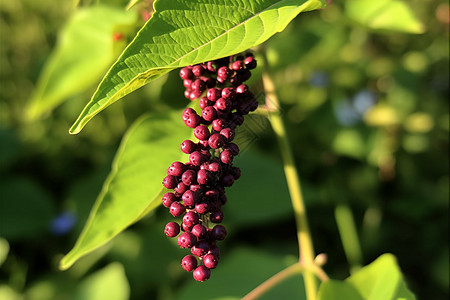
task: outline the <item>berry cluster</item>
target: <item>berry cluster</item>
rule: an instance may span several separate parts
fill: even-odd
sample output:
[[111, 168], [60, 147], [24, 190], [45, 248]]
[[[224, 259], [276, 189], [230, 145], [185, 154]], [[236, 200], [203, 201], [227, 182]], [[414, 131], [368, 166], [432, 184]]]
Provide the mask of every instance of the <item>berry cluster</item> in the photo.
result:
[[174, 191], [165, 193], [162, 199], [163, 205], [168, 208], [174, 217], [182, 217], [181, 225], [176, 222], [169, 222], [166, 226], [164, 232], [169, 238], [178, 236], [177, 243], [182, 248], [190, 248], [191, 254], [185, 256], [181, 261], [182, 268], [189, 272], [193, 271], [194, 280], [203, 281], [209, 279], [211, 272], [218, 264], [220, 253], [216, 243], [226, 238], [227, 232], [224, 226], [218, 224], [211, 228], [210, 223], [216, 224], [221, 223], [224, 217], [221, 208], [226, 202], [225, 187], [230, 187], [241, 175], [240, 169], [232, 165], [233, 159], [239, 152], [239, 148], [233, 141], [236, 127], [242, 124], [244, 120], [243, 116], [256, 109], [258, 105], [254, 95], [250, 92], [247, 85], [243, 84], [251, 75], [250, 70], [256, 67], [256, 61], [250, 52], [244, 56], [229, 57], [192, 66], [185, 67], [180, 70], [180, 76], [184, 81], [186, 99], [194, 100], [199, 98], [200, 115], [192, 108], [185, 109], [182, 116], [185, 125], [194, 129], [194, 135], [199, 141], [186, 140], [181, 143], [181, 151], [189, 155], [189, 163], [174, 162], [167, 170], [167, 175], [163, 181], [163, 186]]

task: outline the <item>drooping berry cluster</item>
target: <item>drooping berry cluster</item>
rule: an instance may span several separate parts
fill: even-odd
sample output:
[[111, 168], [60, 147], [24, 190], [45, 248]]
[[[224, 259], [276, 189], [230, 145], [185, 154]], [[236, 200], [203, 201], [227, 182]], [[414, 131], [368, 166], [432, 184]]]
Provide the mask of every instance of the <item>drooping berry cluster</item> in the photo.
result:
[[248, 86], [243, 83], [251, 77], [250, 70], [256, 67], [256, 61], [250, 52], [244, 56], [229, 57], [192, 66], [185, 67], [180, 70], [180, 77], [184, 80], [185, 92], [185, 97], [193, 101], [199, 98], [200, 115], [192, 108], [185, 109], [182, 116], [184, 123], [189, 127], [194, 129], [194, 135], [199, 141], [186, 140], [181, 143], [181, 151], [189, 155], [189, 163], [174, 162], [168, 169], [162, 184], [168, 189], [173, 189], [173, 192], [167, 192], [162, 199], [163, 205], [168, 208], [174, 217], [182, 217], [181, 225], [176, 222], [169, 222], [166, 226], [164, 232], [169, 238], [178, 236], [177, 243], [182, 248], [190, 248], [191, 253], [183, 258], [181, 264], [186, 271], [193, 271], [194, 280], [203, 281], [209, 279], [212, 269], [216, 268], [220, 257], [220, 252], [216, 242], [225, 239], [227, 232], [224, 226], [216, 225], [210, 228], [210, 223], [216, 224], [222, 222], [223, 216], [221, 208], [227, 201], [225, 193], [225, 187], [230, 187], [241, 175], [240, 169], [232, 165], [233, 159], [239, 152], [239, 147], [232, 142], [235, 136], [235, 129], [245, 121], [243, 116], [256, 109], [258, 105], [254, 95], [250, 92]]

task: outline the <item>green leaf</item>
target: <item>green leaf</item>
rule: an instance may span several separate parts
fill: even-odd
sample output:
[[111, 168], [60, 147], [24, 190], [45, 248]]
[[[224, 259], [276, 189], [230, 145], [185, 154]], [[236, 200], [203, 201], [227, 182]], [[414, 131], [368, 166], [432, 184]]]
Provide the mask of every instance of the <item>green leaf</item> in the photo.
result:
[[415, 297], [407, 288], [400, 270], [394, 255], [390, 254], [385, 254], [376, 259], [376, 260], [353, 275], [346, 279], [346, 282], [354, 286], [359, 292], [364, 299], [377, 300], [404, 299], [406, 300], [415, 299]]
[[180, 159], [182, 154], [179, 148], [180, 143], [190, 136], [192, 130], [184, 125], [181, 117], [182, 111], [160, 112], [145, 116], [136, 121], [125, 136], [113, 162], [112, 169], [94, 206], [87, 222], [75, 246], [60, 262], [60, 269], [68, 269], [77, 259], [104, 244], [130, 225], [137, 221], [146, 213], [157, 207], [160, 203], [160, 194], [162, 190], [162, 180], [167, 168], [172, 162]]
[[424, 26], [413, 14], [411, 10], [405, 2], [394, 0], [380, 0], [376, 1], [368, 0], [355, 0], [351, 1], [346, 1], [345, 7], [347, 16], [352, 19], [370, 28], [380, 30], [390, 30], [417, 34], [424, 32]]
[[105, 108], [121, 98], [154, 79], [177, 68], [219, 58], [238, 53], [262, 43], [278, 32], [282, 31], [296, 15], [303, 11], [313, 10], [322, 7], [325, 1], [321, 0], [267, 0], [263, 1], [237, 0], [224, 1], [219, 4], [197, 0], [157, 0], [155, 4], [155, 11], [152, 17], [140, 31], [118, 60], [111, 68], [101, 82], [91, 100], [86, 106], [69, 131], [73, 134], [79, 133], [89, 120]]
[[130, 30], [124, 26], [133, 25], [136, 19], [136, 13], [126, 12], [121, 9], [104, 6], [93, 6], [77, 10], [62, 30], [57, 46], [45, 66], [38, 80], [36, 89], [27, 109], [27, 118], [34, 119], [54, 108], [67, 98], [90, 87], [98, 81], [107, 68], [125, 46], [125, 41], [114, 41], [113, 32], [125, 33]]
[[319, 290], [318, 299], [321, 300], [400, 300], [414, 300], [415, 296], [408, 290], [400, 270], [397, 264], [396, 258], [391, 254], [384, 254], [373, 262], [351, 276], [344, 281], [338, 281], [332, 280], [322, 283]]
[[318, 295], [318, 300], [332, 300], [336, 299], [349, 300], [363, 300], [363, 299], [356, 289], [350, 284], [343, 281], [329, 280], [322, 283], [319, 290]]
[[130, 290], [123, 266], [118, 263], [113, 263], [91, 275], [82, 281], [75, 292], [74, 299], [77, 300], [95, 300], [99, 299], [118, 300], [124, 300], [129, 299]]

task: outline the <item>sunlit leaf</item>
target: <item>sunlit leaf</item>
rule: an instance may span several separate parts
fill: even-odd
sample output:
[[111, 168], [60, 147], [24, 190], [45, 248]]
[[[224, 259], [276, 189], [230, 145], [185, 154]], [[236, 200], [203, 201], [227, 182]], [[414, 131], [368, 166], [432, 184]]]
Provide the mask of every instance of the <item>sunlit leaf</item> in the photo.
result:
[[336, 300], [340, 299], [351, 300], [363, 300], [363, 299], [356, 289], [350, 284], [344, 281], [330, 280], [322, 283], [319, 290], [318, 296], [318, 300], [331, 300], [335, 299]]
[[282, 31], [296, 15], [303, 11], [312, 10], [323, 6], [324, 0], [269, 0], [261, 1], [239, 0], [231, 0], [220, 3], [214, 3], [197, 0], [160, 0], [155, 2], [155, 11], [152, 17], [140, 31], [118, 60], [111, 68], [101, 82], [91, 100], [86, 106], [70, 130], [74, 134], [80, 132], [87, 122], [105, 108], [126, 95], [156, 78], [174, 69], [235, 54], [260, 44], [276, 33]]
[[332, 280], [322, 283], [319, 290], [319, 300], [360, 300], [364, 299], [377, 300], [414, 300], [415, 296], [409, 291], [403, 278], [395, 257], [391, 254], [384, 254], [373, 262], [352, 275], [344, 281], [338, 281]]
[[118, 263], [113, 263], [91, 275], [82, 281], [75, 292], [74, 299], [77, 300], [96, 300], [100, 299], [117, 300], [124, 300], [129, 299], [130, 289], [123, 266]]
[[385, 254], [376, 259], [376, 260], [353, 275], [346, 279], [346, 281], [356, 288], [363, 298], [363, 299], [378, 300], [394, 300], [399, 299], [412, 300], [416, 298], [407, 288], [400, 269], [397, 263], [395, 256], [391, 254]]
[[345, 2], [347, 16], [356, 21], [370, 28], [405, 32], [410, 33], [424, 33], [424, 26], [413, 14], [409, 6], [405, 2], [396, 0], [380, 0], [376, 1], [368, 0], [354, 0]]
[[75, 246], [62, 260], [60, 265], [61, 269], [68, 269], [77, 259], [104, 244], [130, 225], [138, 220], [146, 213], [157, 207], [160, 203], [160, 194], [162, 190], [162, 177], [172, 162], [180, 159], [183, 154], [179, 149], [180, 143], [190, 136], [192, 130], [184, 125], [181, 116], [181, 111], [157, 113], [142, 117], [132, 126], [124, 138], [114, 160], [111, 173], [105, 183], [102, 191], [92, 209], [91, 214]]
[[126, 27], [132, 25], [136, 19], [136, 13], [126, 12], [121, 9], [104, 6], [93, 6], [77, 10], [62, 30], [56, 47], [44, 68], [37, 84], [35, 92], [27, 109], [27, 117], [33, 119], [52, 109], [69, 97], [90, 87], [100, 80], [101, 76], [117, 55], [125, 46], [123, 38], [115, 41], [113, 35], [116, 31], [123, 35]]

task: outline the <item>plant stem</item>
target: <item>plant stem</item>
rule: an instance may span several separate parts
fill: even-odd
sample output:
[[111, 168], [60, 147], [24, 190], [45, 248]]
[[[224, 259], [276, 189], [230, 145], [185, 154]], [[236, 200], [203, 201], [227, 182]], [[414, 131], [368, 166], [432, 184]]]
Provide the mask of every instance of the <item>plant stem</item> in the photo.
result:
[[241, 299], [242, 300], [251, 300], [256, 299], [263, 295], [269, 290], [284, 280], [297, 273], [299, 273], [304, 269], [300, 263], [295, 264], [290, 266], [284, 269], [271, 277], [265, 281]]
[[[294, 159], [284, 125], [279, 110], [279, 102], [275, 92], [274, 84], [268, 75], [267, 70], [263, 74], [263, 81], [266, 94], [266, 108], [273, 113], [269, 114], [269, 119], [278, 141], [283, 161], [285, 174], [294, 211], [297, 227], [297, 231], [299, 247], [299, 252], [300, 264], [305, 267], [304, 277], [307, 300], [315, 300], [317, 295], [317, 283], [313, 273], [309, 270], [310, 266], [314, 265], [314, 251], [311, 237], [307, 220], [306, 211], [302, 196], [300, 184]], [[265, 66], [268, 65], [266, 60]]]

